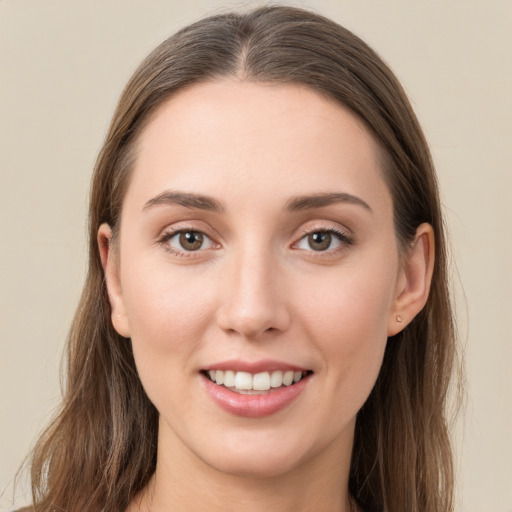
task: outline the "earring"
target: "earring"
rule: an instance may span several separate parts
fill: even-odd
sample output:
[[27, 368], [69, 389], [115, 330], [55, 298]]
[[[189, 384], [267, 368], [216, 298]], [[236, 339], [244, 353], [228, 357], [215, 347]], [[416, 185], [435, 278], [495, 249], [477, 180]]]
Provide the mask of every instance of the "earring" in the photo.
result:
[[401, 323], [402, 321], [402, 317], [398, 315], [396, 317], [397, 322]]

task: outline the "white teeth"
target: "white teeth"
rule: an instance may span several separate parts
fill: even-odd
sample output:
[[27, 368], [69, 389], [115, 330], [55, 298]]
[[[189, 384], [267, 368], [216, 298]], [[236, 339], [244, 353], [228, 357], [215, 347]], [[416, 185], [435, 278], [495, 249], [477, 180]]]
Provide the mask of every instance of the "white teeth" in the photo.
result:
[[294, 377], [294, 372], [292, 371], [288, 371], [284, 373], [283, 378], [283, 384], [286, 386], [292, 385]]
[[281, 371], [274, 371], [271, 375], [270, 380], [270, 384], [272, 388], [277, 388], [282, 386], [283, 382], [283, 372]]
[[224, 372], [224, 386], [229, 387], [235, 387], [235, 372], [229, 370]]
[[253, 379], [251, 374], [246, 372], [237, 372], [235, 376], [235, 386], [237, 389], [246, 390], [251, 390], [253, 387]]
[[253, 375], [248, 372], [237, 372], [230, 370], [225, 371], [219, 370], [210, 370], [207, 372], [211, 381], [218, 385], [222, 385], [235, 391], [251, 394], [257, 394], [262, 391], [267, 391], [273, 388], [278, 388], [282, 386], [289, 386], [300, 381], [306, 373], [299, 371], [285, 371], [261, 372]]
[[270, 380], [270, 376], [268, 372], [264, 372], [256, 374], [253, 377], [253, 382], [252, 389], [255, 390], [262, 391], [269, 390], [271, 386]]

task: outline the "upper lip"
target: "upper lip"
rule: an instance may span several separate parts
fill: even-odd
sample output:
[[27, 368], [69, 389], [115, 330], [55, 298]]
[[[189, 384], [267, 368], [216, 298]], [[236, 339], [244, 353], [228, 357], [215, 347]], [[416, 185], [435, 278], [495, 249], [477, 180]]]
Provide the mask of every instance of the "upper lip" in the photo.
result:
[[247, 372], [253, 374], [261, 373], [266, 371], [270, 372], [275, 371], [308, 371], [309, 369], [296, 365], [274, 360], [245, 361], [239, 360], [228, 360], [208, 365], [202, 369], [206, 371], [215, 370], [220, 370], [225, 371], [229, 370], [238, 372], [239, 371]]

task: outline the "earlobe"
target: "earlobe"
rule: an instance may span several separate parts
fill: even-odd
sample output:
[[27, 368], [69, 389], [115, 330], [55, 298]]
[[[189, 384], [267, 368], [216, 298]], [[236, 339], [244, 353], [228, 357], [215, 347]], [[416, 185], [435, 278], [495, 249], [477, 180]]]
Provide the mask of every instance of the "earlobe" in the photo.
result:
[[112, 323], [116, 331], [122, 336], [127, 338], [130, 337], [130, 331], [120, 279], [119, 264], [119, 259], [112, 241], [112, 232], [111, 227], [105, 223], [100, 226], [98, 232], [97, 239], [101, 262], [103, 267], [109, 300], [111, 308], [111, 317]]
[[429, 295], [434, 266], [435, 252], [435, 240], [432, 225], [425, 223], [418, 227], [415, 238], [409, 250], [404, 256], [399, 278], [397, 282], [396, 296], [390, 314], [388, 322], [388, 336], [393, 336], [402, 330], [422, 310], [426, 303]]

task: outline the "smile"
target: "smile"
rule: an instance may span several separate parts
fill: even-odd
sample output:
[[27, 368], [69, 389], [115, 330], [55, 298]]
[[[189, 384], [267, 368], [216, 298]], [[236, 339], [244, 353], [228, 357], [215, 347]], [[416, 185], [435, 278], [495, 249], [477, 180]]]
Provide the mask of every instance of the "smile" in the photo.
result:
[[311, 372], [309, 371], [295, 371], [291, 370], [285, 371], [266, 371], [253, 374], [243, 371], [225, 370], [210, 370], [204, 373], [212, 382], [220, 386], [223, 386], [233, 392], [244, 394], [261, 394], [264, 392], [290, 386], [299, 382]]
[[261, 418], [272, 415], [288, 407], [297, 400], [312, 380], [313, 371], [276, 362], [268, 361], [262, 361], [258, 363], [245, 363], [239, 362], [225, 362], [199, 371], [207, 393], [216, 405], [226, 412], [236, 416], [250, 418]]

